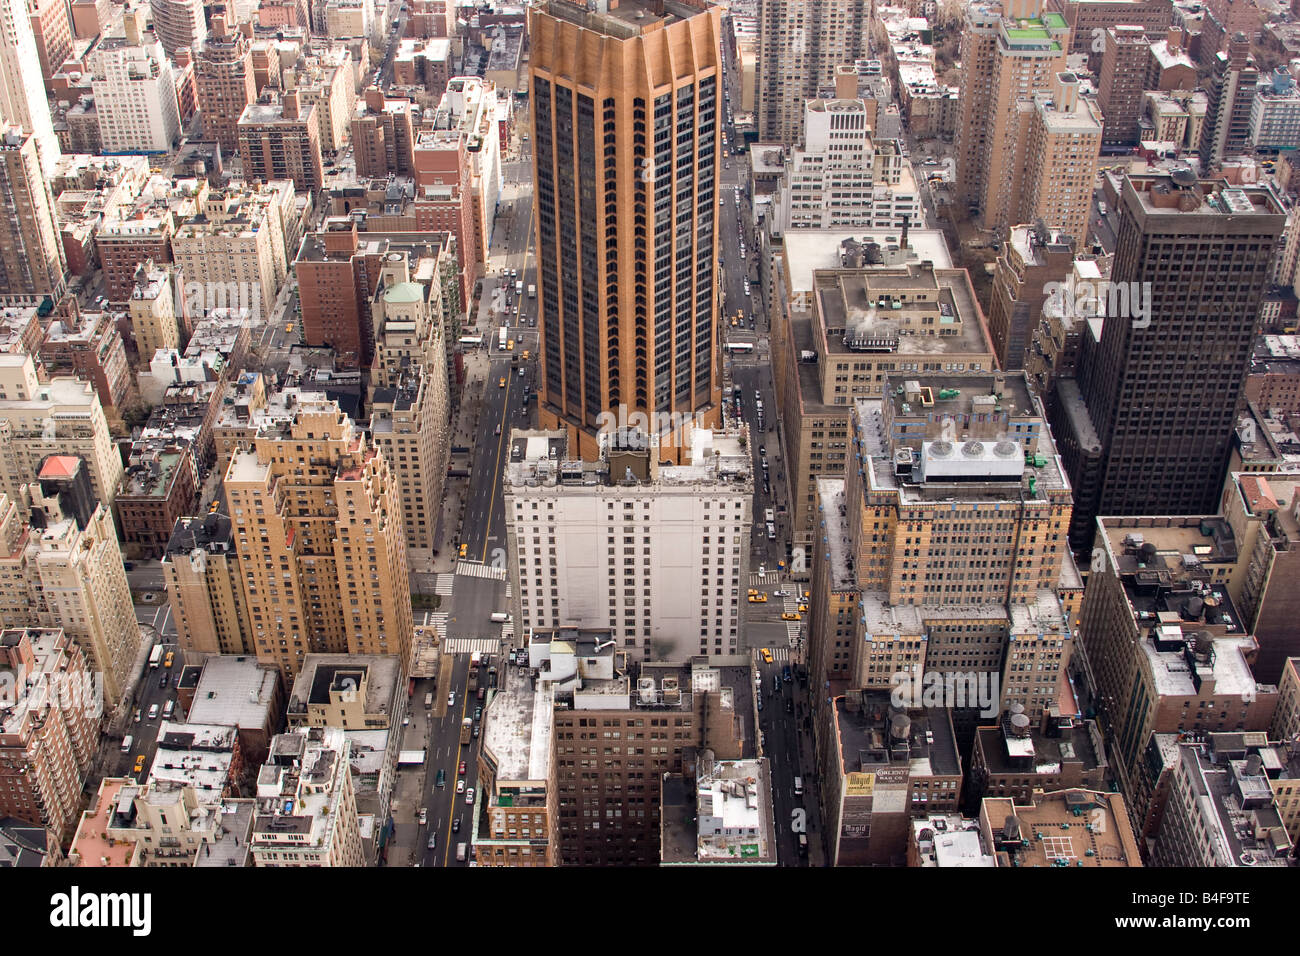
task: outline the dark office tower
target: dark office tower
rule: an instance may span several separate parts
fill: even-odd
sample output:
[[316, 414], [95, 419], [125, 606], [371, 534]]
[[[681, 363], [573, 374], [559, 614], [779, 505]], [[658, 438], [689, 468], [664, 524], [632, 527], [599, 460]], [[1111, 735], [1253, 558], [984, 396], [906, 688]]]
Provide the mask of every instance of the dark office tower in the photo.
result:
[[1248, 367], [1260, 302], [1285, 214], [1269, 189], [1230, 186], [1223, 180], [1200, 180], [1186, 167], [1172, 173], [1143, 175], [1124, 181], [1111, 284], [1104, 287], [1106, 314], [1099, 336], [1092, 321], [1084, 327], [1076, 393], [1071, 379], [1059, 379], [1054, 426], [1076, 496], [1070, 544], [1077, 550], [1089, 549], [1096, 515], [1216, 514]]
[[[695, 420], [708, 428], [720, 422], [720, 383], [716, 339], [716, 278], [720, 12], [712, 4], [646, 0], [596, 0], [590, 3], [550, 0], [529, 7], [534, 126], [539, 320], [543, 368], [539, 404], [540, 428], [568, 430], [570, 446], [588, 461], [599, 457], [598, 433], [610, 411], [618, 418], [647, 414], [652, 422]], [[682, 442], [663, 434], [664, 458]]]

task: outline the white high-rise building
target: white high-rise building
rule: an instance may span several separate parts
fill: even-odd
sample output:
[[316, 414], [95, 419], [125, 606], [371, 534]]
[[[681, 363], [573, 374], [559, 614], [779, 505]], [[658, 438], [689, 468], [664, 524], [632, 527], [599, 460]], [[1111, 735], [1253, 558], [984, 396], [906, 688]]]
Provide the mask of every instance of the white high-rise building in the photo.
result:
[[43, 174], [50, 177], [60, 156], [60, 150], [54, 130], [40, 65], [39, 55], [25, 0], [0, 0], [0, 126], [7, 122], [18, 126], [35, 137]]
[[815, 99], [807, 102], [804, 115], [804, 142], [790, 152], [783, 179], [776, 226], [781, 229], [854, 227], [899, 229], [905, 219], [916, 227], [922, 224], [921, 204], [914, 173], [895, 140], [873, 141], [866, 102], [860, 99]]
[[753, 490], [752, 463], [745, 433], [726, 433], [695, 429], [690, 434], [692, 465], [660, 466], [659, 448], [628, 440], [616, 448], [607, 443], [600, 462], [570, 459], [564, 431], [514, 431], [505, 476], [505, 511], [515, 620], [524, 628], [574, 627], [607, 630], [630, 658], [681, 663], [696, 655], [729, 655], [741, 651], [738, 636], [745, 594], [741, 587], [748, 565]]
[[180, 124], [176, 85], [172, 67], [159, 40], [149, 33], [138, 46], [122, 36], [105, 38], [90, 57], [92, 85], [104, 153], [126, 152], [165, 153], [179, 140]]

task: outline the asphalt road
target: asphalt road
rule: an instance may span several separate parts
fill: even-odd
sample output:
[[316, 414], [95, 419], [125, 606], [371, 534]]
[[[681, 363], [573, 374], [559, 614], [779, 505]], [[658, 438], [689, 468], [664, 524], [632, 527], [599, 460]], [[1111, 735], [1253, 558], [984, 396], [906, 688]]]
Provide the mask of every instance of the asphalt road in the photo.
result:
[[[153, 761], [157, 748], [157, 736], [163, 719], [161, 715], [167, 701], [176, 698], [175, 683], [184, 665], [184, 652], [176, 642], [174, 626], [170, 621], [170, 608], [164, 607], [157, 609], [160, 633], [170, 628], [170, 636], [164, 638], [164, 660], [167, 651], [174, 652], [173, 667], [165, 668], [161, 662], [155, 670], [146, 664], [136, 690], [133, 707], [139, 710], [140, 718], [137, 723], [134, 712], [125, 727], [124, 733], [133, 737], [132, 747], [124, 753], [119, 747], [104, 770], [104, 776], [133, 776], [143, 781]], [[137, 619], [144, 623], [151, 623], [156, 609], [141, 606], [137, 609]], [[144, 770], [137, 774], [134, 770], [138, 756], [145, 756]], [[155, 704], [160, 708], [158, 716], [152, 720], [148, 716], [150, 707]], [[178, 708], [172, 719], [178, 721], [185, 718]], [[160, 679], [165, 676], [167, 681], [166, 689], [160, 686]]]
[[[457, 862], [455, 852], [456, 842], [470, 843], [473, 806], [465, 802], [466, 792], [458, 792], [459, 781], [465, 781], [465, 791], [472, 787], [477, 791], [477, 771], [480, 737], [471, 737], [469, 744], [460, 744], [461, 721], [468, 716], [473, 721], [475, 708], [483, 705], [468, 688], [470, 657], [456, 654], [453, 667], [441, 675], [435, 689], [433, 681], [418, 681], [411, 709], [412, 724], [423, 724], [426, 734], [428, 754], [421, 806], [426, 809], [427, 824], [398, 821], [397, 827], [416, 827], [415, 845], [420, 849], [421, 866], [466, 866], [469, 861]], [[427, 692], [434, 692], [434, 708], [424, 709], [423, 700]], [[487, 662], [479, 669], [482, 682], [487, 680]], [[438, 770], [445, 772], [444, 786], [437, 786]], [[427, 844], [431, 834], [435, 835], [435, 847], [431, 850]], [[457, 773], [462, 760], [467, 768], [464, 776]], [[455, 692], [455, 703], [449, 706], [448, 693]]]

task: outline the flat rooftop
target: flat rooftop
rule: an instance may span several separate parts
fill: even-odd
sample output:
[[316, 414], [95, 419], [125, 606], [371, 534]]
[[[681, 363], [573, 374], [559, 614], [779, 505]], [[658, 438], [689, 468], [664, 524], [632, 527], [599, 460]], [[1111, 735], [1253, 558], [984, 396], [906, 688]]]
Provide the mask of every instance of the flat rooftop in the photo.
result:
[[830, 571], [832, 589], [838, 591], [856, 591], [858, 586], [856, 574], [849, 564], [852, 553], [852, 542], [847, 514], [844, 479], [817, 478], [816, 483], [819, 512], [823, 525], [821, 533], [822, 541], [820, 546], [825, 547]]
[[921, 867], [947, 868], [996, 868], [996, 858], [984, 847], [978, 820], [964, 818], [957, 814], [934, 814], [912, 820], [912, 839], [918, 848]]
[[903, 355], [938, 355], [950, 352], [981, 352], [990, 350], [981, 311], [965, 270], [937, 270], [920, 266], [869, 268], [858, 270], [817, 270], [812, 280], [827, 351], [831, 358], [842, 358], [863, 352], [888, 352]]
[[203, 667], [188, 717], [191, 722], [221, 724], [250, 729], [263, 729], [276, 715], [270, 714], [279, 675], [275, 668], [261, 665], [253, 656], [216, 655], [208, 658]]
[[499, 666], [498, 687], [488, 700], [484, 710], [482, 729], [483, 751], [496, 761], [498, 785], [529, 781], [544, 782], [548, 779], [553, 733], [554, 690], [550, 682], [538, 681], [535, 689], [527, 668], [503, 662]]
[[[960, 776], [961, 764], [949, 711], [939, 708], [921, 708], [910, 710], [900, 721], [892, 717], [889, 692], [853, 692], [865, 699], [865, 709], [851, 710], [848, 697], [836, 698], [835, 705], [836, 732], [840, 743], [840, 756], [844, 774], [868, 772], [893, 766], [905, 766], [913, 777]], [[892, 749], [896, 727], [909, 749], [905, 758]]]
[[1116, 794], [1073, 789], [1048, 793], [1035, 792], [1033, 805], [1016, 805], [1011, 798], [984, 798], [981, 810], [981, 824], [993, 834], [996, 844], [1010, 816], [1016, 819], [1019, 842], [1013, 853], [1015, 865], [1025, 867], [1119, 867], [1142, 866], [1123, 798]]
[[[864, 245], [875, 243], [883, 249], [901, 245], [901, 229], [809, 229], [787, 230], [783, 237], [785, 257], [788, 264], [787, 287], [790, 295], [809, 294], [814, 290], [816, 270], [844, 268], [843, 245], [845, 240], [854, 240]], [[950, 270], [953, 264], [941, 229], [908, 228], [909, 262], [932, 262], [936, 270]]]

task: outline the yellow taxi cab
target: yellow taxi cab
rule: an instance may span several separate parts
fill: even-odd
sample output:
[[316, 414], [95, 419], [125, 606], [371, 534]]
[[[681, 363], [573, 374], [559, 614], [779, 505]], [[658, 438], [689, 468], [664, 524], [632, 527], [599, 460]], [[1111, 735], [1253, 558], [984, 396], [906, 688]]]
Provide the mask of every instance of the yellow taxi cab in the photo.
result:
[[136, 774], [140, 774], [144, 769], [146, 761], [146, 756], [142, 754], [137, 756], [133, 771]]
[[781, 619], [785, 621], [799, 621], [802, 619], [800, 614], [796, 612], [787, 612], [781, 614]]
[[769, 664], [773, 663], [773, 657], [769, 649], [763, 648], [761, 651], [761, 655], [765, 663]]
[[798, 606], [798, 611], [801, 613], [806, 613], [808, 609], [807, 604], [800, 603]]
[[751, 588], [747, 590], [747, 594], [751, 597], [760, 593], [757, 589]]
[[498, 387], [501, 388], [506, 388], [506, 382], [507, 381], [506, 377], [500, 377]]
[[168, 651], [165, 657], [164, 664], [164, 668], [169, 668], [173, 667], [174, 659], [174, 652]]
[[748, 596], [748, 603], [766, 603], [768, 599], [767, 594], [756, 594]]
[[462, 543], [459, 548], [459, 556], [464, 559], [467, 555], [467, 543]]
[[286, 333], [293, 333], [293, 325], [291, 321], [290, 323], [286, 323], [285, 329]]
[[528, 361], [530, 356], [530, 350], [524, 350], [522, 354], [522, 361]]
[[810, 591], [806, 589], [803, 593], [803, 597], [805, 600], [809, 598], [810, 598]]
[[510, 339], [507, 343], [507, 351], [514, 351], [514, 340]]

